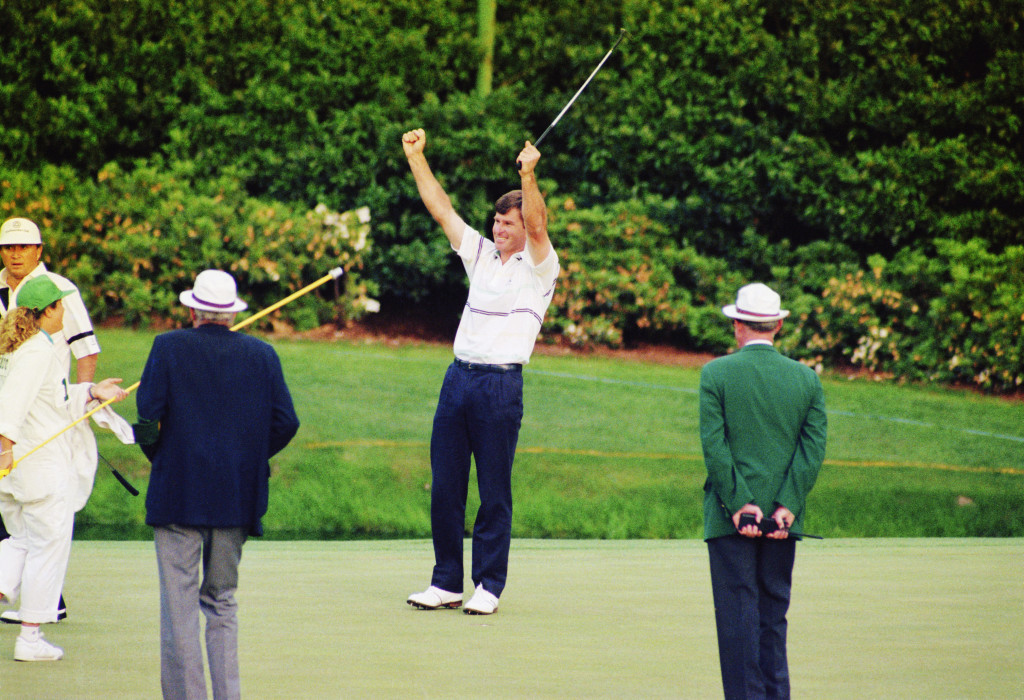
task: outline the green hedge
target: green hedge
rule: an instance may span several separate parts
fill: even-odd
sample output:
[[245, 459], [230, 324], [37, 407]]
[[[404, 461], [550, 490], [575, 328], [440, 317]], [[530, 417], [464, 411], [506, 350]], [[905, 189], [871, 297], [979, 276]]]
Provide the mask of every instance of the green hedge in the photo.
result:
[[[9, 39], [0, 53], [0, 178], [24, 189], [3, 199], [12, 214], [48, 197], [57, 203], [54, 231], [76, 237], [88, 221], [103, 228], [102, 241], [60, 242], [50, 253], [89, 286], [103, 312], [133, 320], [162, 305], [188, 265], [237, 261], [259, 301], [316, 276], [307, 211], [371, 209], [374, 246], [361, 252], [363, 281], [349, 295], [397, 304], [433, 301], [460, 293], [464, 278], [418, 198], [398, 141], [403, 130], [422, 125], [430, 134], [428, 157], [465, 219], [485, 230], [492, 201], [518, 182], [512, 161], [523, 141], [541, 134], [625, 26], [631, 33], [544, 144], [539, 173], [552, 204], [554, 241], [568, 264], [549, 330], [575, 343], [660, 339], [719, 352], [729, 344], [715, 315], [743, 280], [774, 281], [807, 321], [788, 348], [813, 363], [854, 362], [907, 377], [965, 381], [998, 391], [1016, 387], [1021, 373], [1012, 273], [1024, 232], [1024, 6], [1015, 0], [901, 0], [875, 4], [846, 0], [599, 0], [581, 5], [504, 0], [499, 5], [492, 94], [475, 96], [477, 7], [473, 0], [265, 0], [108, 3], [95, 0], [0, 4], [0, 23]], [[878, 286], [908, 305], [842, 318], [843, 311], [867, 302], [861, 284]], [[327, 319], [332, 309], [300, 305], [289, 312], [302, 327]], [[264, 259], [286, 267], [275, 282]], [[247, 239], [249, 227], [278, 234]]]
[[632, 33], [547, 141], [542, 172], [585, 206], [654, 194], [690, 202], [678, 230], [702, 251], [743, 265], [752, 261], [732, 243], [749, 226], [775, 241], [840, 240], [866, 258], [941, 237], [964, 241], [979, 237], [1003, 247], [1024, 237], [1021, 117], [1024, 98], [1023, 8], [1016, 0], [900, 0], [885, 4], [838, 0], [809, 3], [772, 0], [606, 0], [579, 7], [506, 0], [499, 4], [494, 93], [486, 99], [472, 97], [478, 52], [475, 42], [476, 2], [322, 0], [158, 3], [51, 0], [33, 4], [5, 3], [0, 20], [11, 38], [0, 57], [0, 150], [5, 168], [32, 169], [44, 162], [66, 164], [89, 176], [113, 160], [126, 168], [154, 154], [195, 163], [197, 176], [214, 178], [229, 163], [253, 195], [339, 210], [370, 205], [379, 220], [375, 274], [399, 295], [422, 296], [422, 275], [440, 285], [458, 275], [432, 258], [409, 276], [384, 251], [416, 245], [429, 217], [408, 207], [398, 133], [421, 124], [438, 137], [430, 155], [468, 210], [499, 195], [515, 177], [510, 161], [521, 141], [541, 132], [601, 57], [622, 25]]
[[995, 391], [1018, 391], [1024, 383], [1024, 339], [1019, 331], [1024, 320], [1024, 297], [1021, 293], [1024, 276], [1024, 246], [1010, 246], [996, 254], [985, 241], [976, 238], [965, 243], [937, 238], [935, 257], [908, 250], [890, 261], [876, 255], [871, 271], [860, 270], [829, 278], [814, 305], [801, 314], [800, 332], [786, 343], [794, 353], [833, 365], [841, 361], [910, 379], [961, 383]]
[[[1017, 392], [1024, 384], [1024, 336], [1019, 332], [1024, 318], [1024, 246], [1009, 246], [995, 253], [984, 240], [957, 241], [936, 238], [933, 256], [908, 249], [889, 261], [877, 254], [862, 268], [855, 253], [843, 244], [816, 242], [795, 249], [770, 243], [750, 231], [738, 244], [759, 256], [766, 271], [757, 277], [780, 291], [792, 316], [779, 339], [782, 350], [816, 368], [850, 365], [909, 379], [959, 383], [997, 392]], [[718, 258], [703, 256], [691, 246], [679, 246], [665, 221], [674, 218], [678, 202], [652, 199], [581, 210], [569, 198], [554, 200], [548, 228], [559, 242], [563, 270], [544, 332], [576, 344], [596, 343], [617, 346], [637, 340], [671, 342], [720, 354], [735, 345], [730, 327], [723, 322], [720, 308], [733, 301], [736, 289], [750, 280]]]
[[273, 316], [303, 330], [330, 321], [344, 323], [376, 308], [376, 283], [362, 279], [363, 257], [369, 245], [370, 215], [367, 209], [339, 214], [320, 206], [310, 212], [245, 195], [237, 178], [226, 175], [215, 181], [193, 182], [188, 171], [139, 167], [127, 174], [114, 164], [102, 170], [95, 181], [79, 181], [69, 168], [46, 167], [36, 176], [22, 176], [0, 182], [0, 207], [5, 215], [25, 215], [37, 221], [44, 230], [44, 260], [50, 268], [76, 281], [95, 320], [118, 318], [129, 324], [147, 324], [152, 320], [188, 321], [177, 295], [192, 284], [197, 273], [206, 267], [231, 271], [253, 313], [324, 277], [331, 269], [341, 266], [346, 272], [335, 289], [328, 283], [288, 304]]

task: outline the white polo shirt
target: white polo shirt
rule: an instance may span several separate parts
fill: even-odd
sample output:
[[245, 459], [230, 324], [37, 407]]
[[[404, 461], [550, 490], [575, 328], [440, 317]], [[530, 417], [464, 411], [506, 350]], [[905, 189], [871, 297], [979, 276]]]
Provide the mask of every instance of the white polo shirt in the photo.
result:
[[0, 317], [4, 316], [9, 310], [17, 307], [17, 294], [25, 281], [44, 274], [48, 276], [61, 291], [73, 290], [75, 293], [63, 298], [64, 312], [62, 331], [54, 335], [55, 347], [62, 350], [65, 355], [73, 354], [75, 359], [99, 353], [100, 349], [87, 311], [78, 289], [72, 282], [60, 275], [48, 271], [44, 263], [40, 262], [36, 268], [23, 279], [16, 289], [11, 290], [7, 282], [8, 273], [6, 269], [0, 270]]
[[527, 249], [515, 254], [503, 265], [495, 244], [467, 225], [464, 231], [460, 248], [456, 250], [463, 263], [470, 281], [468, 298], [454, 342], [454, 355], [463, 361], [493, 364], [519, 363], [524, 365], [529, 361], [560, 271], [557, 254], [552, 247], [546, 258], [538, 264], [531, 260]]

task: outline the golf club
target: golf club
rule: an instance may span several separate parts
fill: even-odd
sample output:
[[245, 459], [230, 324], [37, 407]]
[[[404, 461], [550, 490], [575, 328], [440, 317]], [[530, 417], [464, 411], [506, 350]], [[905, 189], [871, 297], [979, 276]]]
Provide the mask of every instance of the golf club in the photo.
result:
[[139, 496], [139, 490], [133, 486], [102, 454], [97, 451], [98, 456], [109, 468], [115, 477], [132, 496]]
[[[533, 145], [538, 148], [545, 138], [570, 108], [600, 70], [618, 45], [627, 34], [627, 30], [623, 28], [615, 42], [583, 84], [536, 141]], [[521, 163], [517, 162], [517, 169], [521, 169]]]
[[[238, 323], [231, 327], [230, 331], [236, 331], [248, 325], [299, 297], [309, 292], [330, 280], [337, 280], [345, 273], [341, 267], [336, 267], [318, 280]], [[20, 459], [14, 461], [9, 469], [0, 470], [0, 479], [6, 476], [23, 460], [58, 437], [113, 402], [113, 398], [100, 404], [24, 454]], [[140, 380], [125, 389], [125, 392], [129, 394], [140, 386]]]

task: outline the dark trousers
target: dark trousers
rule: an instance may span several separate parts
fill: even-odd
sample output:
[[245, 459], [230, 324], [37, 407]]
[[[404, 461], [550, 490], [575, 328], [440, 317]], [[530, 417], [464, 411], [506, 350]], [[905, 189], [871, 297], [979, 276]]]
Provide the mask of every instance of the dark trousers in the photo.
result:
[[480, 502], [473, 529], [472, 560], [472, 581], [497, 597], [501, 596], [506, 581], [511, 534], [512, 512], [511, 471], [523, 412], [522, 393], [522, 374], [518, 372], [498, 372], [466, 368], [454, 363], [447, 369], [434, 419], [431, 440], [431, 518], [435, 560], [431, 585], [456, 593], [463, 590], [463, 544], [471, 457], [475, 460]]
[[791, 697], [786, 651], [787, 615], [790, 599], [796, 540], [792, 538], [781, 540], [743, 537], [737, 534], [708, 540], [708, 546], [722, 680], [725, 697], [729, 700], [783, 699]]

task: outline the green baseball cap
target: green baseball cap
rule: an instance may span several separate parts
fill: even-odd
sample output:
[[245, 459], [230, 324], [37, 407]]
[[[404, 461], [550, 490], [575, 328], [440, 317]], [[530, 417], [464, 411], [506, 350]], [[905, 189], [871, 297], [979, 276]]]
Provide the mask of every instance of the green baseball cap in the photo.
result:
[[17, 306], [29, 308], [39, 311], [44, 310], [55, 302], [69, 295], [73, 294], [75, 290], [61, 291], [47, 275], [40, 275], [22, 283], [17, 294]]

